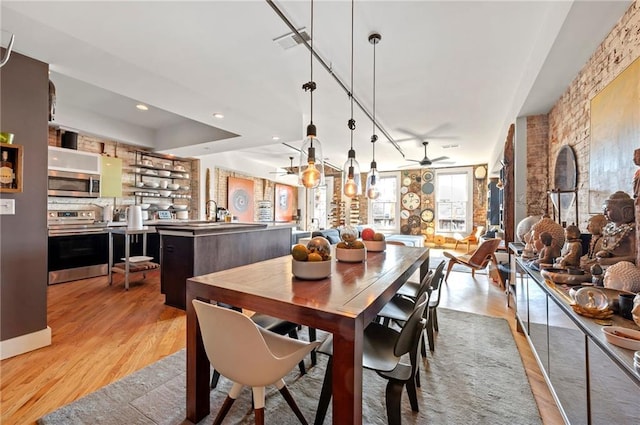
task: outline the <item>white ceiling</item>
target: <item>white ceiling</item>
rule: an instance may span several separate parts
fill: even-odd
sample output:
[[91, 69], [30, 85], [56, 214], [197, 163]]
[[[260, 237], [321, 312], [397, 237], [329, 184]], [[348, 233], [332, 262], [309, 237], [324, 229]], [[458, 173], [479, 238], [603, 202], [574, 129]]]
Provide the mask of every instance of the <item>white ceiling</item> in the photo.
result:
[[[50, 64], [57, 95], [56, 123], [63, 127], [186, 156], [236, 157], [234, 163], [251, 173], [253, 160], [270, 170], [287, 166], [294, 150], [281, 143], [300, 148], [310, 116], [310, 95], [301, 88], [310, 78], [310, 53], [302, 44], [286, 50], [273, 41], [291, 31], [267, 1], [121, 2], [1, 1], [2, 46], [7, 46], [9, 33], [15, 33], [15, 51]], [[370, 114], [373, 104], [373, 47], [366, 38], [375, 31], [383, 36], [376, 49], [376, 121], [396, 143], [402, 153], [380, 131], [375, 155], [380, 170], [393, 170], [413, 164], [404, 158], [420, 160], [424, 155], [421, 140], [429, 140], [429, 157], [449, 156], [452, 166], [488, 163], [494, 173], [508, 127], [519, 116], [548, 112], [632, 1], [365, 1], [355, 2], [354, 47], [354, 96]], [[318, 62], [314, 62], [313, 118], [328, 161], [341, 167], [349, 148], [350, 103], [346, 92]], [[314, 1], [314, 48], [345, 87], [350, 87], [351, 29], [351, 1]], [[370, 167], [372, 125], [370, 119], [355, 106], [354, 144], [363, 172]], [[310, 3], [306, 1], [274, 1], [294, 27], [310, 29]], [[141, 101], [152, 109], [143, 113], [134, 108]], [[215, 112], [224, 113], [223, 120], [212, 117]]]

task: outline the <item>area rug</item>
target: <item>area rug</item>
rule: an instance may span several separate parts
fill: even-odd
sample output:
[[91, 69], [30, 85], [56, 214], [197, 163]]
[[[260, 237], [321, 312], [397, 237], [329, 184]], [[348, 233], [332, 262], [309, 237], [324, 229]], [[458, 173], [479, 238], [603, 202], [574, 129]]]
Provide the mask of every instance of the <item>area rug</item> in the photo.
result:
[[[430, 353], [420, 368], [422, 386], [418, 391], [420, 413], [412, 413], [405, 391], [402, 400], [402, 424], [472, 424], [511, 425], [542, 424], [518, 351], [506, 320], [439, 308], [439, 332], [434, 353]], [[55, 411], [38, 420], [40, 425], [102, 424], [107, 425], [136, 424], [186, 424], [185, 417], [185, 352], [182, 350], [147, 367]], [[326, 364], [326, 357], [319, 354], [319, 362], [302, 377], [296, 369], [285, 378], [292, 393], [308, 421], [313, 422]], [[363, 380], [363, 423], [369, 425], [383, 425], [387, 423], [384, 401], [386, 380], [365, 369]], [[279, 393], [271, 387], [266, 394], [265, 422], [275, 424], [294, 424], [299, 423]], [[246, 388], [225, 419], [224, 424], [254, 424], [250, 391]], [[199, 424], [211, 424], [230, 387], [230, 382], [221, 377], [218, 387], [211, 392], [211, 415], [203, 419]], [[324, 423], [331, 424], [331, 411]]]

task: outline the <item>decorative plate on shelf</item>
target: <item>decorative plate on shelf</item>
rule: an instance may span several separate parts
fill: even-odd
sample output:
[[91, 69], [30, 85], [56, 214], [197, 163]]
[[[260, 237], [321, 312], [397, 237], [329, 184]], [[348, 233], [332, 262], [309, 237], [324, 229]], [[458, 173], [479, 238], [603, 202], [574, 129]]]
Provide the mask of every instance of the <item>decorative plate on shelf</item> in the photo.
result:
[[423, 173], [422, 178], [425, 182], [428, 182], [432, 180], [433, 178], [433, 174], [431, 171], [427, 171]]
[[413, 210], [419, 207], [421, 202], [420, 197], [420, 196], [415, 193], [411, 192], [410, 192], [403, 195], [401, 201], [403, 208], [407, 209], [408, 210]]
[[434, 189], [434, 185], [430, 182], [429, 182], [422, 184], [422, 189], [423, 193], [428, 194], [429, 194], [433, 193]]

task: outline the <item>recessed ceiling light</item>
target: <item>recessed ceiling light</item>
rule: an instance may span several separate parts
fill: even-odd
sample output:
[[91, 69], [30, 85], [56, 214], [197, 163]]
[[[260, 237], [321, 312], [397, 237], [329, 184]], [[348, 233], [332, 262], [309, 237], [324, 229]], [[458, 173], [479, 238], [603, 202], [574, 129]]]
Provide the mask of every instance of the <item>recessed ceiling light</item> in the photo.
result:
[[278, 136], [273, 136], [272, 139], [273, 140], [275, 141], [280, 140], [280, 137]]
[[215, 118], [221, 119], [225, 117], [224, 116], [222, 113], [214, 113], [213, 116]]
[[136, 108], [143, 111], [147, 111], [149, 109], [147, 105], [142, 104], [138, 104], [137, 103]]

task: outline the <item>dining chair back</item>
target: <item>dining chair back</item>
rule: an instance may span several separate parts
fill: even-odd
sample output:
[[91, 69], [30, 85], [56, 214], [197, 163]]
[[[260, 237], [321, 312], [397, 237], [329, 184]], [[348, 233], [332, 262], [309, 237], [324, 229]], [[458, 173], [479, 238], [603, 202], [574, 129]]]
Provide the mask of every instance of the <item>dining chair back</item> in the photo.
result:
[[[418, 372], [418, 350], [420, 338], [425, 322], [426, 307], [428, 303], [429, 293], [424, 293], [418, 300], [412, 313], [407, 320], [403, 328], [399, 331], [375, 322], [370, 323], [365, 329], [364, 333], [363, 354], [363, 367], [374, 371], [380, 376], [388, 380], [386, 391], [386, 402], [387, 420], [390, 425], [401, 425], [401, 406], [402, 388], [406, 387], [411, 407], [414, 412], [419, 412], [415, 379]], [[323, 424], [332, 394], [332, 368], [333, 356], [332, 337], [328, 337], [317, 350], [330, 356], [326, 370], [315, 420], [315, 425]], [[409, 364], [405, 364], [402, 360], [407, 353], [409, 358]]]
[[306, 342], [282, 336], [260, 328], [247, 316], [240, 312], [210, 304], [197, 300], [193, 300], [205, 350], [211, 364], [223, 376], [233, 381], [233, 385], [213, 424], [219, 424], [228, 412], [243, 386], [252, 386], [256, 423], [264, 423], [265, 386], [273, 384], [277, 387], [302, 424], [307, 423], [295, 402], [288, 391], [282, 378], [303, 358], [311, 351], [318, 346], [319, 342]]

